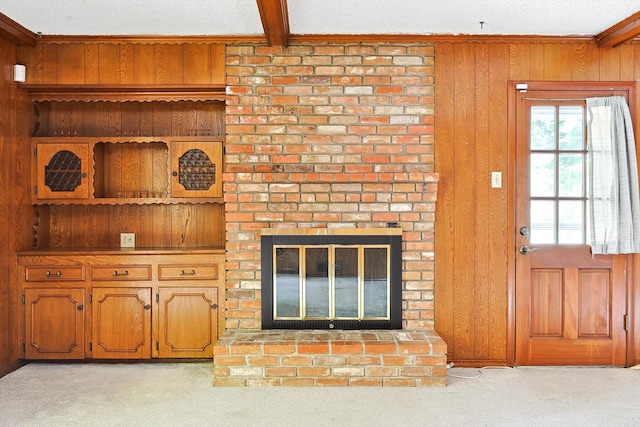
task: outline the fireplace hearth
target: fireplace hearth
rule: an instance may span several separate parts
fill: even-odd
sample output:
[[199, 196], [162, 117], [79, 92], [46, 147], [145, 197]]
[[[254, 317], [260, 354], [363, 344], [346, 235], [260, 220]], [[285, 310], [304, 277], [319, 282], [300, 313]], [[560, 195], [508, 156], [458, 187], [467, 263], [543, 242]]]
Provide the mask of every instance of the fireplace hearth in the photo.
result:
[[402, 329], [402, 230], [398, 228], [380, 229], [264, 229], [261, 233], [262, 279], [262, 329]]

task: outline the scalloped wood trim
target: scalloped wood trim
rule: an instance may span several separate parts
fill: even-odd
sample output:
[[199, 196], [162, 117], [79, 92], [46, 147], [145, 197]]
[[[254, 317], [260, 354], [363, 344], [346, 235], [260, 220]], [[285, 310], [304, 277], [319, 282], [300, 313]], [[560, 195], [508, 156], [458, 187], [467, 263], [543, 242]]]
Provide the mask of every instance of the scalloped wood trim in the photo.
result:
[[70, 101], [93, 102], [103, 101], [118, 102], [136, 101], [141, 102], [166, 101], [166, 102], [183, 101], [224, 101], [226, 98], [225, 85], [68, 85], [18, 84], [20, 88], [27, 90], [31, 96], [32, 101]]
[[224, 198], [174, 198], [168, 197], [166, 198], [99, 198], [77, 199], [40, 199], [31, 201], [33, 205], [121, 205], [154, 205], [158, 204], [163, 205], [188, 204], [192, 205], [213, 203], [216, 204], [224, 204]]

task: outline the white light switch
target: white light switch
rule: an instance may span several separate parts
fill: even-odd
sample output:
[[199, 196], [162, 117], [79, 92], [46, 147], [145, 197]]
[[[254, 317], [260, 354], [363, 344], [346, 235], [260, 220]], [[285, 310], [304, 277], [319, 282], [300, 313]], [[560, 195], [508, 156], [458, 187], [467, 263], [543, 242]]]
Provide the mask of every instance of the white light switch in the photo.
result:
[[502, 173], [499, 171], [494, 171], [492, 172], [491, 173], [491, 187], [494, 188], [502, 188]]

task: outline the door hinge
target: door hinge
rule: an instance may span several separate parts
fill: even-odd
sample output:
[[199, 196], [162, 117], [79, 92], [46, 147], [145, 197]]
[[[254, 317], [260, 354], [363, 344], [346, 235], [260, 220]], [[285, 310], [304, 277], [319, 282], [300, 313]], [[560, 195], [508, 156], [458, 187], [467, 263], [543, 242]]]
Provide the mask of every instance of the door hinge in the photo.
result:
[[92, 351], [92, 342], [90, 342], [88, 343], [89, 351]]
[[159, 351], [159, 342], [156, 342], [156, 350]]
[[623, 316], [623, 322], [624, 330], [628, 332], [630, 329], [630, 323], [629, 316], [630, 315], [626, 314], [624, 315]]
[[25, 353], [26, 353], [26, 344], [24, 343], [22, 343], [22, 352]]
[[159, 295], [157, 292], [156, 297], [156, 303], [159, 303]]
[[23, 305], [26, 304], [26, 297], [23, 293], [21, 300], [22, 298], [22, 303]]
[[37, 195], [38, 193], [38, 189], [37, 185], [35, 186], [34, 187], [34, 194]]
[[89, 303], [92, 303], [92, 294], [90, 294], [89, 297]]
[[37, 147], [35, 147], [34, 150], [34, 157], [37, 157], [38, 152], [37, 151]]

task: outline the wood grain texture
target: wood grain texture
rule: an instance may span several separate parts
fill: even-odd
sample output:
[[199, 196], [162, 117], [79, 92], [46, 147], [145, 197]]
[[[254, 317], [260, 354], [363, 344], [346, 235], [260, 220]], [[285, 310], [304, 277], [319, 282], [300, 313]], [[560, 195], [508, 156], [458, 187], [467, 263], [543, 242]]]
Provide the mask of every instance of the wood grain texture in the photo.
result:
[[[33, 240], [32, 227], [35, 221], [34, 207], [30, 206], [31, 188], [30, 168], [31, 156], [30, 150], [23, 149], [28, 145], [30, 129], [33, 125], [33, 111], [26, 93], [18, 88], [11, 78], [0, 79], [0, 121], [2, 129], [0, 137], [0, 160], [3, 166], [0, 170], [0, 180], [2, 187], [0, 194], [0, 234], [4, 242], [0, 246], [0, 332], [0, 372], [5, 373], [20, 366], [19, 359], [22, 341], [20, 333], [21, 317], [20, 307], [17, 303], [21, 297], [19, 288], [15, 286], [18, 275], [16, 252], [30, 248]], [[16, 46], [0, 36], [0, 66], [5, 70], [11, 70], [14, 64], [18, 63]]]
[[201, 43], [135, 43], [125, 40], [114, 43], [93, 43], [79, 39], [71, 43], [61, 43], [39, 40], [35, 47], [22, 46], [18, 49], [16, 62], [24, 63], [29, 71], [27, 75], [27, 83], [36, 84], [225, 84], [225, 44], [211, 42]]
[[[640, 78], [640, 44], [628, 43], [612, 49], [599, 49], [591, 42], [523, 42], [507, 40], [503, 43], [466, 42], [436, 42], [436, 171], [440, 176], [436, 218], [436, 268], [435, 295], [436, 329], [448, 344], [448, 359], [469, 366], [492, 363], [503, 364], [508, 360], [508, 279], [514, 275], [508, 269], [514, 249], [507, 244], [513, 231], [508, 226], [513, 207], [509, 205], [509, 178], [514, 171], [509, 170], [507, 87], [509, 81], [632, 81]], [[635, 303], [631, 363], [640, 361], [640, 310]], [[488, 179], [492, 171], [503, 171], [503, 189], [490, 189]], [[634, 280], [632, 299], [637, 299], [640, 287]], [[632, 101], [636, 109], [640, 107], [636, 96]]]
[[[454, 126], [436, 126], [435, 135], [437, 141], [447, 141], [439, 145], [435, 153], [436, 170], [439, 174], [440, 178], [438, 185], [439, 194], [436, 206], [436, 217], [437, 237], [435, 241], [435, 253], [452, 255], [454, 251], [453, 236], [455, 209], [453, 198], [454, 193], [455, 159], [453, 147], [454, 135]], [[454, 294], [453, 259], [449, 256], [436, 256], [435, 261], [435, 269], [436, 273], [434, 295], [436, 303], [435, 318], [435, 328], [447, 343], [448, 359], [453, 360], [457, 343], [453, 336], [454, 326], [453, 306]], [[452, 125], [455, 110], [454, 106], [453, 77], [455, 51], [453, 43], [442, 43], [437, 46], [436, 55], [435, 79], [438, 83], [435, 87], [435, 94], [439, 117], [443, 117]]]

